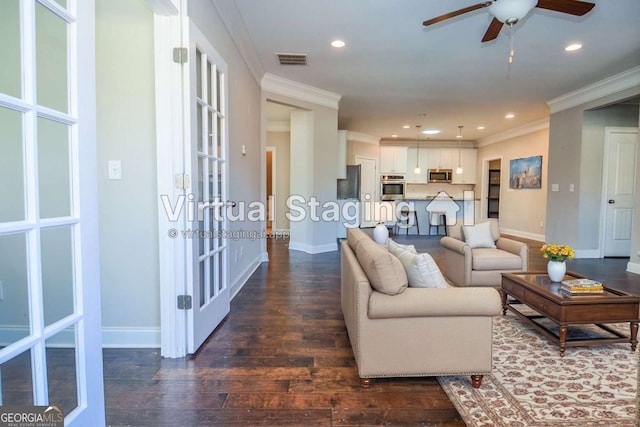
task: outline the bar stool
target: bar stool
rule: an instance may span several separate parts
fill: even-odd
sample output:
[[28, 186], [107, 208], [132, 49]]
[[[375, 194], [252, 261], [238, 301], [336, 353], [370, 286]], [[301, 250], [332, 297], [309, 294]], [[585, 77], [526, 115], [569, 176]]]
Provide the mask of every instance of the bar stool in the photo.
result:
[[[414, 226], [417, 228], [417, 234], [420, 235], [419, 227], [417, 211], [406, 207], [401, 208], [398, 220], [395, 225], [395, 229], [405, 229], [408, 236], [409, 229]], [[412, 215], [414, 222], [412, 225], [411, 220]], [[399, 232], [396, 233], [399, 234]]]
[[446, 211], [430, 211], [429, 218], [429, 236], [434, 226], [436, 229], [436, 235], [440, 235], [440, 227], [444, 227], [444, 236], [448, 236], [447, 227], [447, 220]]

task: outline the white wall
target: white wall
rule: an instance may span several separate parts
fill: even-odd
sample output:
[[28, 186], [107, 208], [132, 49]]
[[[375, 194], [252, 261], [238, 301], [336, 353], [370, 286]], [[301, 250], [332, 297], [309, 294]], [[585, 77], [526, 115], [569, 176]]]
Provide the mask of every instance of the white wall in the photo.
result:
[[[102, 320], [108, 334], [104, 336], [104, 345], [159, 345], [159, 330], [160, 324], [157, 212], [153, 34], [153, 16], [142, 0], [96, 0], [97, 111], [98, 171]], [[122, 164], [122, 180], [108, 180], [108, 160], [120, 160]]]

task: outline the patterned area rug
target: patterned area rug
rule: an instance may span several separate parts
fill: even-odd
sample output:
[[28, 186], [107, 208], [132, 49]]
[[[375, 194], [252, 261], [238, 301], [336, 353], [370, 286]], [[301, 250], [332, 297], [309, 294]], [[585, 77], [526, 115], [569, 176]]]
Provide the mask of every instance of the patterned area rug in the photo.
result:
[[[564, 358], [559, 357], [559, 347], [515, 317], [511, 312], [504, 316], [496, 316], [494, 322], [493, 375], [485, 375], [480, 389], [472, 389], [469, 377], [438, 377], [439, 382], [469, 427], [490, 426], [518, 427], [577, 426], [640, 426], [640, 412], [638, 408], [638, 351], [630, 352], [630, 344], [567, 348]], [[597, 327], [586, 327], [575, 333], [595, 333]], [[615, 327], [628, 335], [629, 329], [628, 324], [620, 324]]]

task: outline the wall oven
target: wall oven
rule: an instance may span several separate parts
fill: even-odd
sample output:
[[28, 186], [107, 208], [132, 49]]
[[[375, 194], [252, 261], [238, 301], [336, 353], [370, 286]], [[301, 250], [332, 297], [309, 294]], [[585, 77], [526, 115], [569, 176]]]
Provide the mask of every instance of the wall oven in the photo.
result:
[[404, 199], [405, 195], [405, 177], [402, 175], [381, 175], [381, 200], [384, 201], [396, 200], [400, 200]]

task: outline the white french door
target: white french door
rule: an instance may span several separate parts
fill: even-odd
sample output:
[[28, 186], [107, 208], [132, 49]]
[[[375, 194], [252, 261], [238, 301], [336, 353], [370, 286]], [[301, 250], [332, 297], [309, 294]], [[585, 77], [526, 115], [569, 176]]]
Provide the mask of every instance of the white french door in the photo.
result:
[[604, 178], [605, 211], [603, 255], [628, 257], [631, 253], [632, 226], [634, 214], [636, 171], [637, 167], [636, 163], [638, 144], [638, 128], [605, 128], [605, 158], [604, 170], [606, 174]]
[[61, 411], [67, 426], [105, 425], [101, 346], [99, 266], [97, 246], [97, 196], [95, 113], [95, 13], [93, 0], [1, 0], [0, 5], [0, 37], [3, 57], [0, 69], [0, 198], [0, 405], [5, 406], [57, 406], [49, 411]]
[[190, 172], [196, 182], [192, 188], [198, 205], [198, 218], [190, 224], [190, 230], [198, 230], [191, 243], [187, 247], [187, 275], [187, 282], [190, 283], [193, 306], [188, 318], [188, 352], [193, 354], [229, 312], [230, 300], [227, 273], [227, 230], [226, 221], [227, 199], [227, 138], [227, 65], [192, 22], [190, 28], [190, 44], [191, 96], [191, 144], [187, 158], [190, 158]]

